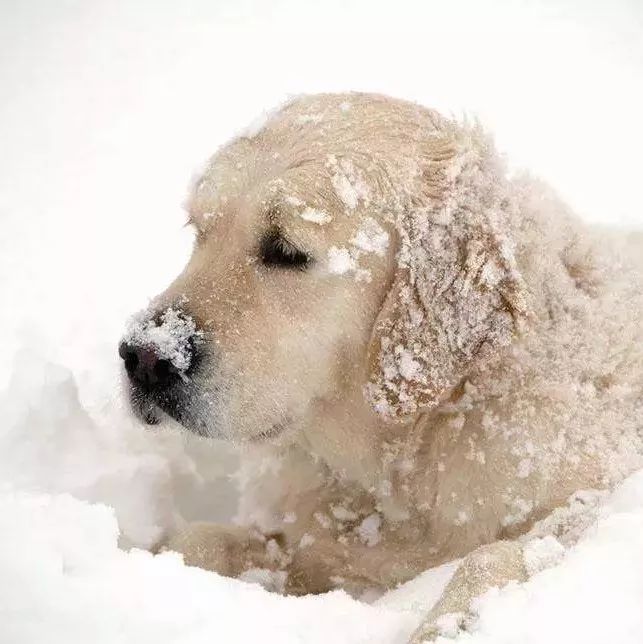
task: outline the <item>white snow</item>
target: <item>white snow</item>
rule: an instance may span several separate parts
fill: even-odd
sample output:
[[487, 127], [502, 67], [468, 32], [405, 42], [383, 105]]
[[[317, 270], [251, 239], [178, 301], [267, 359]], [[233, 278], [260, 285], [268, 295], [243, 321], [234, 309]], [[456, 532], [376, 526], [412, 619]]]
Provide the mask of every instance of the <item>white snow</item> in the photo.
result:
[[357, 207], [358, 201], [358, 195], [354, 187], [351, 183], [349, 178], [345, 175], [340, 173], [336, 173], [331, 177], [332, 184], [338, 196], [349, 210], [353, 210]]
[[307, 221], [322, 225], [329, 222], [333, 219], [327, 212], [320, 210], [308, 207], [300, 213], [301, 218]]
[[340, 521], [351, 521], [357, 519], [358, 515], [354, 512], [340, 505], [336, 505], [331, 508], [331, 512], [334, 517]]
[[[358, 602], [341, 592], [301, 598], [286, 598], [267, 592], [257, 584], [227, 579], [198, 569], [184, 566], [179, 555], [168, 553], [156, 556], [140, 550], [121, 551], [117, 546], [118, 527], [112, 510], [102, 505], [90, 505], [67, 495], [36, 494], [3, 490], [0, 494], [0, 641], [7, 644], [87, 644], [184, 642], [192, 644], [268, 642], [298, 642], [377, 643], [404, 642], [414, 623], [413, 617], [388, 609], [375, 608]], [[255, 571], [254, 578], [264, 581], [261, 571]]]
[[328, 250], [328, 271], [332, 274], [342, 275], [343, 274], [351, 271], [355, 271], [357, 267], [355, 260], [351, 255], [348, 249], [344, 248], [339, 248], [335, 246], [331, 246]]
[[[453, 563], [427, 572], [368, 606], [340, 593], [298, 599], [278, 597], [256, 586], [184, 566], [176, 554], [154, 556], [130, 546], [149, 547], [170, 527], [189, 519], [229, 520], [234, 512], [234, 457], [224, 445], [207, 443], [171, 431], [151, 432], [132, 420], [121, 395], [116, 347], [128, 316], [166, 286], [181, 271], [193, 242], [180, 209], [192, 167], [267, 106], [278, 104], [290, 93], [351, 89], [383, 91], [460, 115], [463, 109], [479, 114], [513, 164], [529, 167], [553, 183], [574, 208], [589, 219], [615, 225], [642, 225], [639, 152], [643, 148], [642, 7], [625, 0], [610, 3], [610, 11], [579, 0], [483, 4], [412, 1], [398, 10], [383, 3], [294, 3], [172, 2], [113, 3], [100, 1], [89, 3], [3, 3], [0, 12], [0, 300], [0, 642], [8, 644], [279, 642], [362, 642], [402, 644], [437, 598], [454, 570]], [[564, 644], [639, 644], [643, 627], [643, 473], [638, 473], [611, 494], [580, 492], [570, 507], [545, 519], [526, 545], [532, 580], [490, 593], [479, 601], [471, 632], [458, 635], [461, 642]], [[349, 214], [369, 196], [360, 186], [358, 169], [335, 162], [335, 191]], [[553, 540], [558, 524], [572, 525], [579, 545]], [[384, 242], [368, 234], [356, 244], [357, 250], [377, 253]], [[349, 249], [336, 249], [339, 275], [354, 268]], [[244, 135], [256, 137], [267, 121], [264, 115]], [[365, 537], [376, 538], [375, 518], [363, 528]], [[348, 60], [347, 50], [365, 53]], [[304, 534], [302, 548], [315, 543]], [[310, 46], [316, 39], [334, 46]], [[319, 513], [321, 526], [332, 519]]]
[[523, 553], [526, 569], [530, 576], [559, 562], [564, 554], [565, 550], [562, 544], [553, 535], [546, 535], [545, 537], [532, 539], [525, 544]]
[[331, 178], [331, 182], [336, 193], [345, 206], [348, 213], [356, 209], [360, 199], [368, 206], [370, 195], [370, 191], [368, 185], [363, 179], [359, 170], [355, 168], [351, 160], [347, 159], [339, 159], [333, 155], [329, 155], [327, 164], [331, 169], [332, 173]]
[[191, 317], [173, 308], [168, 308], [161, 315], [160, 324], [152, 319], [142, 319], [134, 318], [129, 324], [124, 340], [136, 346], [142, 346], [154, 350], [155, 354], [167, 360], [180, 371], [186, 371], [190, 364], [190, 341], [198, 340], [201, 334], [196, 328], [194, 321]]
[[365, 217], [355, 236], [351, 240], [351, 244], [365, 252], [373, 252], [383, 257], [388, 246], [389, 237], [387, 232], [371, 217]]
[[532, 505], [531, 502], [521, 498], [508, 499], [514, 511], [501, 518], [501, 523], [504, 527], [520, 523], [526, 519], [532, 509]]
[[381, 518], [378, 514], [373, 513], [362, 520], [360, 524], [357, 528], [357, 533], [364, 544], [370, 547], [377, 545], [381, 539], [380, 529], [381, 525]]
[[559, 565], [542, 571], [524, 584], [512, 584], [503, 589], [490, 591], [476, 602], [475, 610], [479, 615], [471, 627], [471, 633], [462, 635], [457, 641], [472, 643], [521, 642], [527, 644], [569, 644], [575, 642], [590, 644], [605, 642], [632, 643], [639, 641], [643, 627], [643, 613], [640, 609], [643, 599], [643, 471], [639, 472], [624, 482], [602, 508], [598, 521], [589, 528], [579, 543], [567, 552]]
[[[301, 598], [286, 598], [265, 591], [257, 582], [279, 584], [269, 571], [254, 570], [247, 574], [248, 584], [182, 565], [181, 557], [172, 552], [154, 556], [139, 549], [124, 551], [118, 547], [118, 526], [113, 510], [101, 504], [88, 504], [69, 495], [19, 491], [6, 481], [0, 487], [0, 641], [15, 644], [111, 642], [184, 642], [209, 644], [213, 637], [224, 642], [318, 642], [403, 644], [442, 592], [458, 562], [433, 569], [368, 605], [339, 592]], [[643, 471], [622, 483], [600, 508], [598, 520], [587, 529], [578, 544], [566, 550], [552, 537], [531, 540], [526, 546], [533, 578], [526, 582], [492, 590], [475, 602], [473, 615], [467, 617], [467, 632], [457, 632], [457, 620], [448, 617], [441, 622], [455, 632], [457, 642], [514, 642], [564, 644], [581, 641], [587, 644], [603, 644], [607, 641], [629, 644], [639, 643], [643, 620], [643, 574]], [[375, 544], [380, 523], [369, 516], [360, 527], [369, 546]]]
[[417, 378], [421, 372], [421, 365], [418, 361], [414, 359], [413, 355], [409, 350], [401, 346], [396, 347], [395, 354], [398, 361], [398, 368], [403, 377], [408, 380], [413, 380]]
[[339, 275], [350, 273], [354, 275], [357, 281], [370, 281], [371, 275], [370, 270], [360, 267], [359, 262], [364, 253], [374, 253], [379, 256], [383, 256], [388, 245], [389, 235], [372, 217], [364, 217], [354, 237], [350, 241], [351, 248], [331, 246], [328, 250], [327, 268], [329, 273]]
[[323, 119], [323, 113], [314, 113], [312, 114], [302, 115], [298, 117], [298, 122], [302, 124], [311, 123], [316, 124], [320, 123]]

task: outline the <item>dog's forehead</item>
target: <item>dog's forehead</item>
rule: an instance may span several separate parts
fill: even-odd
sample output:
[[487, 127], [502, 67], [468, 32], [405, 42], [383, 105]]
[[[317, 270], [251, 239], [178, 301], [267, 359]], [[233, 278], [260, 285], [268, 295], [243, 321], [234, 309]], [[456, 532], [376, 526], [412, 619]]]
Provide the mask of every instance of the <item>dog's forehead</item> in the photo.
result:
[[267, 171], [260, 167], [226, 163], [226, 168], [219, 167], [212, 176], [217, 177], [217, 188], [208, 199], [201, 199], [199, 204], [202, 214], [197, 226], [202, 228], [211, 248], [217, 248], [222, 240], [238, 240], [232, 245], [242, 254], [254, 253], [267, 233], [276, 229], [290, 242], [313, 258], [315, 266], [325, 274], [342, 275], [360, 282], [369, 281], [374, 264], [386, 263], [390, 247], [390, 230], [377, 207], [376, 187], [358, 165], [349, 158], [327, 154], [303, 163], [272, 168]]
[[237, 155], [235, 164], [225, 157], [216, 160], [197, 183], [190, 198], [188, 207], [191, 220], [202, 233], [208, 233], [222, 227], [236, 227], [256, 229], [277, 226], [286, 230], [309, 231], [310, 235], [322, 238], [330, 231], [335, 236], [352, 231], [360, 222], [365, 211], [374, 211], [377, 202], [376, 187], [366, 168], [361, 167], [348, 156], [320, 153], [317, 157], [291, 163], [287, 160], [259, 158], [251, 153]]
[[[321, 235], [330, 228], [336, 232], [350, 228], [358, 218], [354, 216], [360, 201], [364, 204], [370, 200], [370, 190], [365, 180], [357, 175], [348, 161], [344, 160], [340, 163], [330, 156], [325, 163], [320, 159], [293, 167], [278, 164], [260, 164], [255, 160], [243, 159], [233, 167], [217, 164], [197, 184], [190, 198], [188, 208], [190, 219], [203, 234], [222, 228], [235, 227], [257, 229], [268, 227], [312, 229]], [[350, 178], [344, 174], [345, 167], [351, 170]], [[330, 166], [337, 166], [335, 171]]]
[[414, 105], [373, 95], [322, 95], [300, 98], [279, 109], [230, 142], [213, 157], [194, 185], [188, 203], [190, 218], [201, 232], [207, 233], [222, 225], [256, 229], [275, 222], [314, 237], [323, 238], [329, 234], [338, 239], [353, 235], [362, 224], [365, 213], [376, 220], [389, 205], [383, 202], [384, 198], [393, 199], [411, 185], [419, 175], [417, 160], [419, 154], [414, 142], [423, 131], [427, 136], [436, 132], [436, 123], [433, 114]]

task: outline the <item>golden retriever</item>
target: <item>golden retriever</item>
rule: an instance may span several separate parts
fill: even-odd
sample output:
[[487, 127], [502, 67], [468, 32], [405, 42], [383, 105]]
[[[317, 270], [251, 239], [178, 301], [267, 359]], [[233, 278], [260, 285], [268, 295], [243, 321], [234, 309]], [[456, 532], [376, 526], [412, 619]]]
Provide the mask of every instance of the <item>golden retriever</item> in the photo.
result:
[[340, 587], [357, 594], [369, 588], [389, 589], [430, 567], [469, 554], [440, 612], [459, 610], [485, 585], [524, 576], [515, 538], [581, 488], [605, 488], [643, 464], [641, 279], [634, 266], [634, 250], [616, 234], [592, 230], [575, 217], [547, 187], [528, 177], [509, 177], [492, 143], [478, 125], [455, 122], [414, 104], [373, 94], [305, 95], [292, 101], [218, 151], [194, 185], [187, 206], [196, 237], [192, 257], [182, 273], [132, 325], [120, 347], [136, 410], [150, 423], [169, 415], [190, 431], [242, 444], [241, 497], [236, 526], [191, 525], [169, 539], [169, 546], [184, 553], [187, 562], [233, 576], [259, 578], [288, 593], [320, 592]]

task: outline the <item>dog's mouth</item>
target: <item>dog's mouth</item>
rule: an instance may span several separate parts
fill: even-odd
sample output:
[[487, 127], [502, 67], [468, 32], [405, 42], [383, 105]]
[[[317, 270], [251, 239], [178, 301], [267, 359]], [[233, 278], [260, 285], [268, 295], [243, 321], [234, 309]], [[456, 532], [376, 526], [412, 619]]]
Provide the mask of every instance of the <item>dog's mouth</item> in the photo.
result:
[[275, 440], [279, 437], [283, 435], [290, 426], [290, 419], [285, 419], [273, 424], [267, 429], [261, 431], [251, 437], [247, 442], [253, 443], [270, 442]]
[[[130, 400], [133, 413], [146, 425], [155, 426], [169, 420], [181, 426], [181, 428], [194, 434], [206, 438], [212, 438], [231, 439], [216, 430], [216, 424], [206, 422], [206, 420], [198, 414], [192, 412], [184, 396], [171, 395], [166, 392], [157, 392], [152, 389], [143, 390], [134, 386], [130, 386]], [[271, 424], [267, 427], [247, 438], [238, 438], [240, 442], [255, 444], [274, 441], [281, 437], [291, 428], [292, 422], [291, 418], [285, 418]]]
[[165, 420], [170, 419], [180, 425], [185, 429], [201, 436], [209, 436], [205, 422], [200, 421], [192, 414], [182, 396], [171, 394], [166, 391], [158, 392], [152, 388], [144, 390], [134, 386], [130, 386], [130, 400], [132, 409], [135, 415], [144, 423], [151, 426], [159, 425]]

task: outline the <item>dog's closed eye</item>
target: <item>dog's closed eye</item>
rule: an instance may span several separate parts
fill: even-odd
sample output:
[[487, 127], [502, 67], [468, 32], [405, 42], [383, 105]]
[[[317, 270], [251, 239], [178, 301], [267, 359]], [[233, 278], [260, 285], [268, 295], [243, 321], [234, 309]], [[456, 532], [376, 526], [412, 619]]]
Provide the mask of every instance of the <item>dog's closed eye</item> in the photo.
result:
[[302, 270], [309, 266], [312, 260], [310, 256], [296, 247], [292, 242], [288, 241], [278, 229], [273, 229], [266, 234], [262, 240], [260, 250], [260, 258], [264, 265], [290, 269], [298, 269]]

